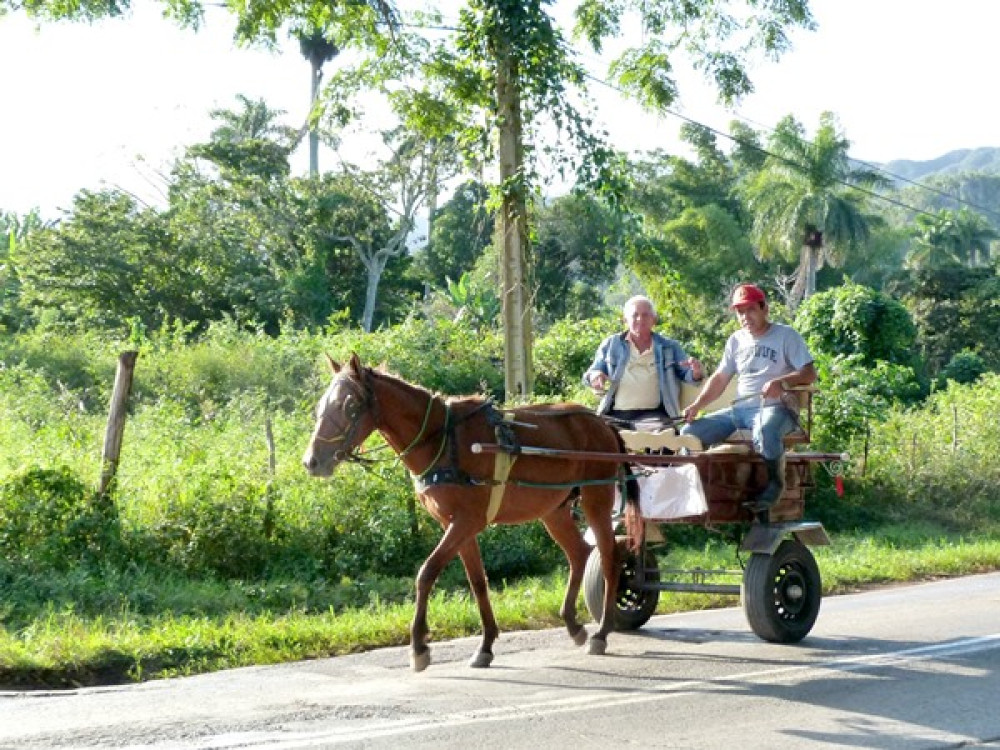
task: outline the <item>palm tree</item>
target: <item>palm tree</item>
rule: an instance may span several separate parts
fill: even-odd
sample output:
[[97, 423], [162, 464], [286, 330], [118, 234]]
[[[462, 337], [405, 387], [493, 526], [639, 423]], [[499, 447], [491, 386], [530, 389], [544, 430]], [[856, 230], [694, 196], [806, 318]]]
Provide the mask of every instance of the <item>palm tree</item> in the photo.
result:
[[263, 99], [254, 100], [242, 94], [237, 94], [240, 108], [212, 110], [210, 114], [211, 118], [220, 124], [213, 130], [207, 143], [194, 145], [188, 149], [190, 155], [211, 161], [225, 174], [232, 177], [242, 174], [254, 174], [260, 177], [272, 178], [289, 172], [288, 157], [294, 147], [295, 132], [278, 121], [284, 111], [269, 108]]
[[980, 214], [963, 207], [954, 217], [953, 221], [955, 230], [957, 251], [960, 257], [971, 267], [988, 264], [991, 256], [991, 244], [993, 240], [1000, 238], [1000, 233]]
[[958, 251], [958, 236], [956, 230], [955, 213], [947, 209], [941, 209], [936, 214], [924, 213], [917, 215], [913, 232], [915, 241], [906, 258], [906, 265], [912, 269], [938, 269], [949, 266], [957, 266], [961, 263]]
[[292, 33], [298, 39], [301, 53], [311, 65], [311, 79], [310, 112], [308, 118], [309, 146], [309, 172], [312, 177], [319, 174], [318, 160], [319, 138], [318, 119], [314, 110], [319, 95], [323, 66], [339, 54], [340, 50], [338, 46], [327, 38], [322, 29], [314, 26]]
[[[311, 65], [310, 108], [306, 124], [299, 134], [300, 139], [307, 129], [309, 136], [309, 172], [312, 177], [319, 173], [318, 161], [319, 137], [318, 114], [315, 110], [323, 75], [322, 69], [325, 64], [338, 56], [349, 40], [344, 38], [334, 39], [334, 30], [344, 24], [350, 25], [350, 19], [360, 9], [369, 9], [375, 13], [379, 21], [387, 27], [390, 38], [399, 26], [398, 14], [392, 3], [385, 0], [330, 0], [327, 17], [321, 22], [311, 19], [291, 31], [291, 35], [298, 40], [301, 53]], [[342, 24], [334, 23], [338, 19]]]
[[863, 195], [851, 187], [880, 187], [889, 185], [889, 180], [876, 170], [854, 166], [848, 155], [849, 141], [838, 133], [836, 120], [831, 112], [821, 114], [819, 127], [812, 142], [806, 139], [802, 126], [791, 116], [783, 118], [768, 141], [768, 155], [761, 170], [747, 187], [746, 193], [753, 220], [752, 232], [759, 257], [799, 258], [795, 279], [788, 304], [793, 308], [803, 299], [814, 293], [816, 273], [826, 263], [836, 267], [842, 263], [846, 255], [867, 240], [877, 219], [865, 213]]

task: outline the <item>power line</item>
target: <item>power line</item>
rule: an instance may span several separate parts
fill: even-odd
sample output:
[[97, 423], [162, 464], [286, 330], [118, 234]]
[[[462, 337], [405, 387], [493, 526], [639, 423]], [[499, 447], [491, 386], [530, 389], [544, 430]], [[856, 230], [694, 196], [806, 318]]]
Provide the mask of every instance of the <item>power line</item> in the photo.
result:
[[[852, 162], [881, 173], [893, 179], [939, 195], [960, 204], [1000, 219], [1000, 212], [974, 203], [943, 190], [894, 173], [888, 170], [884, 166], [851, 157]], [[734, 117], [764, 131], [774, 132], [774, 129], [734, 112]], [[798, 139], [807, 144], [814, 145], [810, 140]]]
[[[974, 203], [946, 191], [891, 172], [880, 165], [849, 157], [853, 162], [885, 175], [896, 181], [905, 183], [955, 202], [957, 204], [1000, 219], [1000, 212]], [[838, 179], [834, 181], [845, 187], [919, 215], [935, 216], [928, 211], [914, 207], [900, 200], [846, 181]], [[733, 135], [669, 108], [662, 108], [664, 113], [730, 140], [739, 145], [746, 145]], [[805, 167], [793, 160], [770, 151], [764, 147], [754, 144], [753, 148], [768, 156], [800, 169]], [[584, 69], [584, 77], [624, 96], [628, 95], [618, 87]], [[439, 31], [458, 31], [457, 26], [434, 26], [415, 23], [405, 23], [406, 27]], [[773, 128], [755, 122], [739, 113], [732, 113], [734, 117], [761, 130], [773, 132]], [[810, 140], [798, 139], [808, 145], [814, 145]], [[576, 51], [578, 56], [583, 60], [586, 56]]]
[[[835, 182], [847, 188], [861, 193], [920, 215], [924, 215], [933, 218], [934, 214], [907, 204], [899, 200], [841, 179], [834, 179]], [[735, 136], [691, 117], [682, 114], [670, 108], [661, 108], [662, 112], [701, 128], [732, 141], [738, 145], [748, 145]], [[805, 165], [800, 164], [789, 158], [775, 153], [760, 145], [752, 144], [752, 148], [772, 158], [776, 159], [800, 170], [805, 170]], [[617, 87], [589, 73], [585, 73], [588, 79], [605, 86], [618, 93], [624, 95], [623, 91]], [[963, 203], [962, 199], [946, 194], [958, 203]], [[876, 167], [872, 167], [879, 171], [883, 171]], [[802, 139], [804, 143], [810, 143]]]

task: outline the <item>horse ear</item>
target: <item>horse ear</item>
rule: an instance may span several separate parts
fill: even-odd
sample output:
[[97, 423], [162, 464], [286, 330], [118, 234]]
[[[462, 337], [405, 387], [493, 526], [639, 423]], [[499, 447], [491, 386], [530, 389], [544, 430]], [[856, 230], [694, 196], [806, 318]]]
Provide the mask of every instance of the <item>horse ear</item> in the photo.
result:
[[354, 352], [352, 352], [349, 364], [350, 368], [356, 373], [361, 374], [363, 366], [358, 355]]
[[326, 358], [333, 373], [338, 374], [342, 366], [332, 359], [329, 354], [325, 354]]

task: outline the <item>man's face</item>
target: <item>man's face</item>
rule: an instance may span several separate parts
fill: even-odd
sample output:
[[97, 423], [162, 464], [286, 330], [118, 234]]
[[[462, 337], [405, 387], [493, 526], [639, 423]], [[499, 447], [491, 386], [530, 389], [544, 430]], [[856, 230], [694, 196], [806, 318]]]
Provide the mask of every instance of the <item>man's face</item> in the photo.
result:
[[625, 312], [625, 322], [632, 337], [644, 337], [650, 334], [655, 324], [656, 320], [655, 316], [649, 304], [641, 302], [628, 307]]
[[765, 306], [757, 302], [744, 305], [735, 306], [734, 310], [741, 327], [753, 335], [759, 335], [766, 331], [768, 327], [768, 321], [767, 312]]

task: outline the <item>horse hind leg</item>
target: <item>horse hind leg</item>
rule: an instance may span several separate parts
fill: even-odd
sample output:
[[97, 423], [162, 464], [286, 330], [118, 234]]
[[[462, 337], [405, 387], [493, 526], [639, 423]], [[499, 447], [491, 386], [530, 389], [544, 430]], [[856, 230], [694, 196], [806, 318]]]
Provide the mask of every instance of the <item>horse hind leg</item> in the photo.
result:
[[471, 590], [477, 603], [483, 628], [482, 639], [479, 647], [468, 663], [470, 667], [485, 668], [490, 666], [494, 658], [492, 647], [499, 635], [499, 630], [489, 596], [488, 581], [477, 539], [473, 537], [460, 548], [459, 552]]
[[587, 641], [587, 630], [577, 619], [577, 601], [587, 560], [591, 551], [573, 519], [570, 504], [564, 503], [541, 519], [549, 535], [561, 548], [566, 556], [569, 568], [568, 580], [563, 602], [559, 613], [566, 625], [569, 634], [576, 645], [581, 646]]
[[614, 500], [614, 491], [612, 486], [595, 485], [583, 488], [581, 505], [588, 523], [596, 536], [596, 546], [599, 552], [605, 585], [604, 592], [603, 608], [598, 631], [591, 636], [589, 644], [589, 654], [602, 655], [606, 652], [607, 636], [614, 628], [618, 581], [619, 577], [619, 562], [617, 558], [612, 511]]

